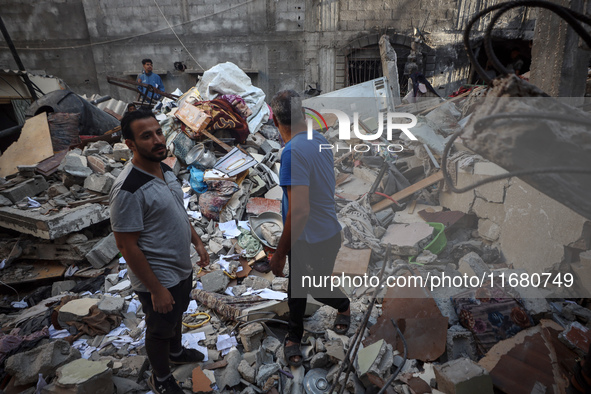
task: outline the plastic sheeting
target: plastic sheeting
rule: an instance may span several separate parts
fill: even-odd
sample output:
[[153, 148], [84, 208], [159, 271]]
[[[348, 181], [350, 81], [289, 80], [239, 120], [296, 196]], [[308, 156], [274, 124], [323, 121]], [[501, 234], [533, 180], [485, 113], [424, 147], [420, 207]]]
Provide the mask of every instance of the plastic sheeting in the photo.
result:
[[245, 72], [236, 65], [230, 62], [227, 62], [216, 65], [205, 72], [198, 83], [197, 88], [204, 100], [211, 100], [225, 94], [235, 94], [241, 96], [253, 113], [247, 120], [250, 133], [256, 133], [269, 118], [270, 114], [269, 108], [265, 102], [265, 94], [260, 88], [253, 86], [250, 79]]

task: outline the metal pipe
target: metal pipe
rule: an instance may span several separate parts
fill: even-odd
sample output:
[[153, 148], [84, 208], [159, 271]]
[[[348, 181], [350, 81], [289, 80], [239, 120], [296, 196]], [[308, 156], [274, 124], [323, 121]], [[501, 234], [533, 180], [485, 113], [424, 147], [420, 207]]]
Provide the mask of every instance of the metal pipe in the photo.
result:
[[26, 71], [26, 70], [22, 62], [7, 30], [0, 15], [0, 29], [5, 40], [7, 44], [20, 71], [25, 72], [22, 76], [23, 80], [29, 91], [33, 100], [35, 100], [38, 98]]

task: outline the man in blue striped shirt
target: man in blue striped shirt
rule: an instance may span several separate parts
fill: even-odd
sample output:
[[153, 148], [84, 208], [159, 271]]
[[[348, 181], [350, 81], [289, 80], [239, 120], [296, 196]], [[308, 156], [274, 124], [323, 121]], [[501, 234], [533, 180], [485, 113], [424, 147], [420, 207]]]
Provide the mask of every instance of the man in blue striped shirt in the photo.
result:
[[[153, 68], [153, 64], [151, 59], [147, 58], [142, 60], [142, 63], [144, 70], [138, 77], [137, 82], [147, 84], [152, 86], [160, 91], [165, 92], [165, 88], [161, 79], [159, 75], [152, 72]], [[146, 98], [150, 99], [157, 100], [161, 99], [161, 95], [157, 93], [153, 93], [152, 97], [152, 92], [148, 91]], [[147, 88], [138, 85], [138, 89], [142, 94], [146, 94]]]

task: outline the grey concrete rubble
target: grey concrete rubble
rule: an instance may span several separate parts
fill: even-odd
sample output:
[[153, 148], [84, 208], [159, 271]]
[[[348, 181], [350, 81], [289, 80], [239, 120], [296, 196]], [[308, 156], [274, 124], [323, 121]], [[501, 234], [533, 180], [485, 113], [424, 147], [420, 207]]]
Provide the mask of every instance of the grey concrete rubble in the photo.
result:
[[53, 376], [58, 367], [80, 358], [82, 354], [76, 349], [71, 347], [66, 341], [60, 340], [56, 340], [23, 353], [19, 353], [6, 359], [6, 371], [10, 374], [15, 377], [15, 385], [18, 386], [37, 382], [39, 372], [45, 376]]
[[[489, 364], [475, 364], [484, 356], [495, 359], [494, 351], [485, 351], [482, 334], [508, 351], [522, 351], [526, 329], [541, 335], [530, 344], [538, 354], [569, 354], [566, 349], [583, 358], [585, 351], [571, 335], [579, 335], [591, 341], [589, 302], [579, 292], [591, 290], [591, 242], [589, 220], [515, 177], [481, 185], [462, 194], [451, 193], [441, 179], [441, 157], [445, 143], [455, 131], [472, 126], [476, 111], [473, 96], [417, 102], [401, 97], [397, 64], [405, 60], [404, 79], [410, 76], [411, 67], [433, 57], [418, 28], [411, 39], [392, 40], [390, 34], [366, 42], [366, 38], [354, 41], [355, 49], [378, 44], [385, 77], [326, 93], [342, 98], [354, 91], [387, 98], [379, 112], [407, 112], [416, 116], [419, 124], [412, 129], [418, 140], [400, 137], [401, 152], [352, 150], [349, 142], [340, 138], [339, 124], [328, 118], [329, 128], [321, 131], [334, 152], [336, 188], [335, 207], [343, 228], [343, 244], [332, 274], [350, 279], [379, 275], [387, 248], [391, 249], [385, 272], [391, 278], [423, 278], [425, 285], [395, 296], [385, 287], [379, 292], [353, 360], [354, 370], [345, 382], [345, 375], [336, 376], [370, 305], [375, 285], [340, 284], [351, 301], [351, 324], [345, 335], [334, 332], [336, 311], [309, 296], [305, 314], [301, 368], [290, 367], [284, 356], [285, 327], [278, 320], [288, 321], [287, 295], [291, 278], [274, 276], [268, 263], [273, 251], [263, 243], [276, 244], [282, 234], [281, 220], [261, 225], [261, 237], [248, 230], [252, 216], [281, 212], [282, 187], [278, 185], [284, 145], [272, 120], [263, 121], [241, 146], [257, 161], [256, 166], [229, 179], [239, 187], [219, 211], [219, 220], [209, 219], [202, 194], [195, 192], [181, 144], [182, 122], [173, 115], [178, 103], [164, 105], [165, 111], [157, 111], [171, 156], [166, 159], [182, 186], [190, 223], [201, 237], [212, 262], [208, 267], [198, 268], [199, 255], [192, 250], [191, 260], [195, 268], [192, 310], [183, 316], [183, 345], [197, 347], [208, 357], [205, 362], [172, 366], [172, 374], [187, 391], [304, 394], [312, 379], [319, 376], [349, 393], [377, 392], [398, 366], [402, 369], [389, 390], [393, 392], [488, 393], [503, 391], [502, 376]], [[48, 384], [41, 393], [146, 393], [152, 372], [145, 348], [145, 314], [131, 286], [128, 268], [116, 244], [109, 220], [108, 194], [116, 178], [133, 157], [131, 149], [116, 137], [84, 144], [68, 152], [50, 175], [40, 175], [40, 165], [18, 165], [18, 172], [0, 179], [0, 280], [19, 291], [0, 299], [2, 342], [23, 344], [7, 352], [5, 367], [10, 384], [32, 392], [41, 373]], [[469, 151], [457, 139], [448, 158], [448, 170], [458, 188], [507, 172], [498, 165]], [[516, 285], [486, 288], [489, 282], [531, 276], [541, 270], [546, 274], [572, 273], [579, 287]], [[476, 289], [465, 283], [436, 287], [439, 275], [455, 280], [472, 277], [485, 278], [484, 288]], [[554, 359], [547, 377], [558, 388], [567, 384]], [[402, 342], [389, 320], [394, 319], [412, 345], [404, 361]], [[204, 139], [204, 147], [218, 159], [227, 153], [223, 145]], [[378, 132], [378, 120], [360, 119], [364, 135]], [[516, 305], [508, 312], [494, 310], [494, 305], [515, 299]], [[541, 342], [567, 346], [559, 351], [538, 348]], [[516, 361], [494, 360], [506, 369], [517, 368]], [[236, 235], [222, 227], [226, 221], [240, 226]], [[21, 294], [21, 282], [38, 285], [35, 290]], [[361, 18], [365, 10], [355, 9], [341, 17]], [[406, 60], [397, 52], [402, 46], [413, 49]], [[437, 239], [434, 229], [439, 222], [446, 226]], [[493, 307], [480, 317], [472, 308]], [[424, 357], [433, 347], [441, 350], [435, 357]], [[435, 323], [443, 320], [444, 329], [434, 332]], [[206, 172], [209, 179], [219, 179], [220, 173]], [[237, 145], [230, 138], [222, 138], [221, 144]], [[73, 339], [72, 346], [53, 335]], [[532, 392], [547, 390], [536, 382]], [[433, 298], [434, 302], [411, 302], [423, 298]]]

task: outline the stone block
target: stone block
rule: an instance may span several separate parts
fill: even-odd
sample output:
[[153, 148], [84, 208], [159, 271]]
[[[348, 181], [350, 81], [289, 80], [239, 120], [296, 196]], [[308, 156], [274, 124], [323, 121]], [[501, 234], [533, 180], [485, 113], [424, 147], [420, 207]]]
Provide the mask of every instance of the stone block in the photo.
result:
[[1, 195], [9, 200], [13, 203], [21, 200], [26, 197], [31, 197], [35, 196], [48, 189], [49, 185], [46, 181], [44, 177], [39, 175], [29, 179], [14, 186], [10, 188], [0, 191], [0, 195]]
[[263, 340], [262, 345], [263, 350], [274, 355], [277, 351], [281, 346], [281, 343], [277, 338], [270, 336], [268, 336]]
[[125, 143], [116, 143], [113, 147], [113, 159], [116, 161], [128, 161], [132, 158], [133, 154], [133, 152], [129, 149]]
[[461, 358], [456, 360], [450, 361], [442, 365], [434, 366], [438, 390], [450, 394], [471, 394], [475, 393], [484, 394], [493, 394], [493, 389], [492, 380], [488, 373], [484, 368], [467, 358]]
[[113, 147], [106, 141], [98, 141], [91, 143], [90, 146], [93, 149], [97, 149], [99, 154], [112, 154], [113, 152]]
[[90, 307], [98, 304], [100, 300], [92, 298], [82, 298], [80, 299], [76, 299], [69, 302], [60, 308], [58, 315], [59, 322], [65, 324], [71, 321], [80, 321], [81, 319], [89, 314]]
[[272, 140], [265, 140], [260, 146], [260, 148], [265, 152], [263, 153], [267, 154], [271, 152], [277, 152], [281, 149], [281, 145], [277, 142]]
[[86, 394], [112, 394], [114, 389], [111, 369], [107, 366], [106, 361], [99, 362], [95, 362], [84, 359], [78, 359], [62, 366], [57, 371], [57, 378], [55, 382], [56, 390], [52, 392], [59, 393]]
[[93, 191], [100, 193], [107, 194], [109, 193], [111, 189], [116, 178], [110, 174], [105, 174], [103, 175], [94, 173], [88, 176], [84, 182], [84, 188]]
[[115, 314], [119, 315], [122, 311], [125, 303], [125, 299], [123, 297], [119, 297], [103, 296], [98, 304], [98, 309], [104, 312], [105, 314], [110, 315]]
[[118, 255], [119, 251], [117, 247], [115, 238], [113, 233], [111, 233], [106, 237], [104, 238], [95, 245], [86, 255], [86, 257], [90, 264], [95, 268], [101, 268], [109, 263]]
[[25, 352], [18, 353], [10, 357], [6, 361], [6, 371], [15, 378], [15, 386], [37, 383], [38, 379], [38, 375], [49, 376], [54, 374], [58, 367], [70, 362], [81, 357], [80, 351], [72, 347], [64, 340], [59, 339], [44, 345], [40, 346]]
[[226, 356], [225, 360], [228, 362], [228, 365], [223, 369], [219, 375], [216, 375], [216, 381], [220, 390], [224, 390], [225, 387], [234, 387], [240, 383], [241, 377], [238, 367], [242, 359], [240, 352], [236, 349], [232, 349]]
[[258, 323], [253, 323], [246, 326], [240, 330], [240, 336], [242, 344], [246, 352], [254, 351], [258, 349], [261, 345], [264, 330], [262, 325]]
[[322, 368], [326, 366], [329, 362], [330, 361], [328, 356], [326, 352], [322, 352], [314, 355], [310, 361], [310, 368], [314, 369], [315, 368]]
[[110, 166], [108, 160], [100, 156], [94, 155], [92, 155], [87, 157], [88, 163], [88, 167], [90, 167], [95, 173], [100, 174], [105, 174], [105, 173], [110, 171]]
[[280, 291], [287, 292], [289, 280], [288, 278], [278, 277], [277, 277], [273, 279], [272, 284], [272, 289], [276, 291]]
[[207, 274], [201, 278], [201, 282], [205, 291], [210, 292], [224, 292], [230, 282], [230, 278], [220, 269]]
[[58, 281], [53, 283], [52, 286], [52, 292], [51, 290], [52, 297], [68, 291], [75, 287], [76, 283], [76, 281], [72, 280], [67, 280], [63, 281]]
[[460, 259], [458, 267], [458, 271], [463, 274], [467, 274], [468, 276], [472, 276], [477, 275], [480, 279], [485, 274], [491, 273], [488, 266], [476, 252], [470, 252], [464, 256]]
[[256, 380], [256, 372], [255, 368], [250, 365], [246, 360], [242, 360], [238, 366], [238, 370], [241, 376], [247, 381], [254, 384]]
[[478, 224], [478, 235], [482, 238], [493, 242], [497, 240], [500, 236], [501, 230], [500, 226], [494, 222], [488, 219], [479, 219]]
[[86, 168], [88, 164], [87, 162], [87, 158], [79, 153], [79, 150], [72, 150], [66, 155], [58, 167], [58, 170], [63, 171], [73, 170], [77, 168]]
[[252, 287], [253, 290], [258, 290], [262, 289], [269, 288], [271, 287], [271, 283], [269, 280], [262, 277], [256, 276], [248, 276], [248, 277], [244, 279], [243, 284], [244, 285], [248, 287]]

